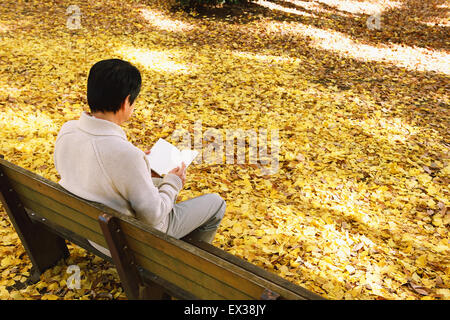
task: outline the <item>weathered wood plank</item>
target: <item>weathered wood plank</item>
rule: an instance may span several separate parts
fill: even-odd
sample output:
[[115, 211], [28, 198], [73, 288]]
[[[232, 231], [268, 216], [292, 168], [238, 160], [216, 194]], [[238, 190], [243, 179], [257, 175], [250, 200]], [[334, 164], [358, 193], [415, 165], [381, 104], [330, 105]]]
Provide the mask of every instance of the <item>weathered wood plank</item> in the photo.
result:
[[96, 219], [90, 218], [92, 217], [86, 215], [82, 212], [75, 210], [43, 194], [29, 188], [15, 181], [11, 184], [21, 198], [25, 198], [39, 204], [43, 207], [50, 209], [54, 212], [67, 218], [97, 233], [101, 233], [100, 227]]
[[64, 205], [72, 208], [77, 211], [81, 212], [95, 220], [101, 213], [106, 211], [108, 212], [113, 211], [117, 214], [122, 215], [113, 210], [100, 204], [94, 205], [94, 202], [89, 201], [76, 196], [55, 183], [17, 166], [11, 164], [8, 166], [3, 167], [6, 174], [11, 182], [16, 182], [48, 197]]
[[43, 217], [31, 210], [26, 208], [28, 215], [34, 224], [38, 224], [50, 231], [56, 234], [74, 244], [84, 249], [89, 252], [94, 254], [109, 262], [113, 262], [110, 256], [105, 255], [90, 244], [85, 237], [78, 234], [72, 231], [54, 223], [52, 220], [46, 219], [42, 220]]
[[[227, 252], [208, 243], [192, 239], [187, 238], [183, 238], [183, 240], [195, 246], [203, 249], [216, 256], [220, 259], [225, 260], [237, 265], [242, 268], [250, 272], [255, 275], [261, 275], [266, 279], [279, 284], [283, 286], [283, 287], [303, 296], [305, 299], [312, 300], [323, 300], [324, 298], [302, 287], [298, 286], [291, 282], [287, 280], [282, 278], [277, 275], [259, 267], [256, 265], [244, 260], [237, 257]], [[282, 299], [284, 297], [279, 297]]]
[[[93, 241], [101, 245], [106, 246], [101, 236], [98, 232], [100, 230], [91, 230], [94, 229], [99, 229], [98, 224], [92, 219], [79, 212], [57, 202], [40, 193], [25, 186], [17, 182], [14, 182], [14, 186], [20, 193], [25, 206], [40, 214], [43, 217], [56, 223], [62, 227], [73, 231], [80, 235], [83, 235]], [[185, 273], [191, 270], [191, 268], [183, 262], [179, 260], [175, 260], [180, 264], [176, 266], [179, 273]], [[242, 294], [225, 284], [222, 284], [229, 290], [233, 290], [227, 295], [241, 298], [250, 298], [247, 296]], [[209, 276], [194, 269], [192, 269], [195, 274], [189, 278], [199, 280]], [[170, 256], [159, 255], [160, 259], [171, 259]], [[170, 261], [166, 261], [166, 266], [170, 266], [174, 262], [174, 258]], [[147, 245], [147, 253], [152, 251]], [[215, 280], [210, 278], [209, 284]], [[82, 220], [80, 221], [73, 221], [75, 220]], [[85, 227], [87, 223], [89, 226]]]
[[199, 300], [199, 298], [193, 294], [158, 276], [139, 266], [139, 271], [144, 282], [147, 283], [149, 282], [156, 283], [165, 288], [165, 291], [172, 297], [176, 299], [187, 300]]
[[[0, 159], [0, 164], [9, 179], [22, 186], [34, 191], [27, 194], [32, 194], [36, 201], [39, 193], [46, 196], [45, 205], [54, 209], [47, 208], [45, 212], [62, 223], [69, 223], [70, 218], [60, 215], [56, 217], [55, 212], [61, 210], [67, 215], [78, 213], [83, 224], [90, 225], [90, 220], [96, 220], [101, 213], [107, 213], [121, 219], [120, 225], [128, 240], [134, 243], [140, 242], [146, 249], [142, 252], [136, 247], [136, 261], [141, 261], [145, 268], [153, 268], [154, 273], [164, 278], [164, 276], [171, 277], [178, 284], [191, 281], [189, 285], [184, 286], [189, 292], [189, 288], [195, 291], [195, 296], [206, 297], [212, 291], [178, 273], [183, 271], [166, 268], [167, 264], [182, 260], [190, 269], [189, 278], [199, 271], [215, 281], [215, 286], [224, 290], [221, 294], [214, 293], [211, 297], [228, 299], [229, 295], [236, 295], [236, 291], [230, 289], [236, 290], [252, 298], [259, 299], [264, 290], [268, 289], [278, 294], [284, 299], [316, 299], [321, 297], [305, 289], [295, 285], [276, 275], [270, 273], [239, 258], [232, 256], [213, 246], [205, 246], [201, 243], [189, 243], [166, 236], [161, 232], [132, 217], [127, 216], [103, 205], [82, 199], [65, 190], [57, 184], [11, 163]], [[95, 232], [89, 228], [83, 227], [91, 232], [84, 231], [78, 226], [78, 232], [101, 245], [106, 246], [103, 235], [95, 239]], [[157, 251], [165, 254], [159, 258], [163, 264], [157, 264], [150, 255]], [[29, 199], [30, 205], [39, 210], [35, 201]], [[210, 283], [206, 278], [202, 278], [203, 284]], [[77, 228], [73, 223], [68, 229], [72, 228]], [[56, 204], [50, 204], [54, 199]]]
[[155, 261], [148, 258], [139, 254], [136, 254], [135, 257], [137, 263], [144, 268], [149, 271], [161, 277], [187, 291], [191, 293], [200, 299], [222, 300], [226, 300], [227, 298], [220, 295], [211, 289], [206, 288], [191, 280], [186, 278], [179, 274], [175, 273], [171, 270]]
[[[284, 297], [291, 299], [302, 299], [302, 296], [285, 288], [272, 283], [264, 278], [261, 278], [226, 261], [217, 259], [215, 256], [205, 251], [200, 250], [196, 247], [189, 248], [192, 250], [183, 250], [178, 246], [158, 238], [151, 234], [146, 233], [131, 225], [122, 222], [122, 228], [125, 234], [144, 243], [151, 243], [152, 247], [169, 255], [175, 258], [181, 259], [194, 268], [204, 271], [213, 277], [227, 283], [232, 287], [239, 288], [246, 294], [250, 296], [258, 299], [266, 288], [278, 293]], [[127, 239], [128, 242], [133, 241]]]
[[[168, 269], [167, 273], [170, 278], [166, 278], [169, 282], [174, 282], [169, 274], [169, 270], [175, 274], [180, 275], [184, 278], [193, 282], [205, 288], [212, 289], [216, 293], [228, 299], [252, 299], [249, 295], [244, 293], [240, 288], [231, 286], [221, 278], [212, 277], [205, 269], [197, 269], [186, 263], [182, 257], [172, 257], [169, 253], [158, 250], [146, 244], [127, 236], [127, 242], [134, 253], [153, 261]], [[183, 287], [183, 284], [177, 283], [178, 286]]]
[[[79, 212], [72, 209], [53, 200], [48, 197], [17, 182], [14, 183], [15, 188], [19, 191], [26, 206], [38, 213], [43, 217], [53, 221], [63, 227], [85, 236], [91, 240], [104, 246], [106, 245], [98, 232], [99, 230], [98, 224], [92, 219]], [[176, 267], [181, 272], [185, 272], [190, 270], [190, 267], [179, 260], [176, 261], [181, 264]], [[202, 279], [206, 276], [204, 273], [196, 271], [198, 272], [190, 279]], [[166, 266], [171, 264], [174, 261], [166, 262]], [[238, 297], [239, 293], [229, 295]], [[166, 256], [159, 256], [162, 259]], [[233, 288], [229, 287], [231, 290], [235, 290]], [[95, 231], [91, 229], [97, 229]]]
[[54, 233], [50, 232], [38, 225], [35, 225], [28, 216], [25, 210], [24, 205], [21, 201], [18, 195], [11, 185], [10, 181], [4, 172], [3, 167], [0, 167], [0, 200], [3, 204], [6, 211], [33, 265], [33, 271], [37, 272], [31, 276], [33, 282], [36, 279], [38, 274], [55, 264], [61, 259], [67, 257], [69, 253], [65, 243], [65, 240]]
[[[153, 261], [157, 261], [162, 265], [166, 267], [173, 272], [181, 275], [195, 282], [207, 287], [214, 287], [216, 292], [228, 291], [226, 296], [238, 299], [246, 299], [250, 298], [231, 287], [209, 276], [201, 271], [192, 268], [183, 261], [173, 258], [165, 253], [156, 250], [148, 246], [138, 242], [134, 239], [129, 237], [130, 244], [130, 248]], [[96, 233], [72, 220], [65, 217], [54, 211], [50, 208], [44, 207], [42, 203], [38, 203], [30, 199], [23, 197], [22, 200], [26, 207], [40, 214], [42, 218], [49, 220], [64, 228], [71, 230], [77, 234], [82, 234], [88, 238], [106, 247], [102, 242], [101, 235]], [[178, 279], [177, 275], [170, 275], [166, 272], [169, 282], [173, 276]], [[40, 200], [37, 196], [34, 200]], [[219, 287], [224, 285], [225, 289]]]
[[144, 286], [134, 260], [134, 255], [129, 248], [125, 240], [123, 233], [114, 217], [106, 214], [104, 214], [99, 216], [99, 225], [100, 225], [109, 249], [110, 253], [115, 265], [125, 292], [129, 299], [139, 299], [143, 298], [140, 294], [146, 291], [142, 289]]
[[103, 246], [107, 246], [106, 242], [102, 234], [95, 232], [88, 228], [80, 224], [75, 221], [71, 220], [48, 208], [43, 206], [39, 203], [33, 201], [24, 197], [20, 197], [21, 201], [23, 202], [24, 206], [32, 211], [36, 212], [43, 218], [47, 219], [60, 226], [64, 228], [68, 229], [77, 234], [84, 236], [88, 239], [93, 241], [98, 244]]
[[[56, 233], [61, 237], [96, 255], [109, 262], [113, 262], [111, 257], [105, 255], [99, 251], [88, 242], [85, 237], [79, 235], [54, 223], [48, 219], [42, 220], [43, 217], [27, 209], [28, 215], [34, 224], [38, 224], [50, 231]], [[171, 296], [177, 299], [190, 300], [196, 300], [199, 298], [192, 294], [156, 275], [145, 269], [138, 267], [139, 272], [145, 284], [146, 283], [155, 283], [165, 288], [166, 292]]]

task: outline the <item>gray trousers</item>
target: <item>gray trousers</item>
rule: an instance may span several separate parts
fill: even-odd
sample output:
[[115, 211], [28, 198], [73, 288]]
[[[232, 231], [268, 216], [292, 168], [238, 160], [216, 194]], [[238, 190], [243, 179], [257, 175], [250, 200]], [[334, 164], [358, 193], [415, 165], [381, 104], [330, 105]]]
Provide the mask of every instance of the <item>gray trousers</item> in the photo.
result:
[[194, 239], [201, 240], [208, 243], [212, 243], [217, 230], [224, 215], [226, 207], [226, 203], [222, 197], [215, 193], [209, 193], [179, 203], [175, 203], [173, 209], [169, 214], [168, 227], [166, 233], [167, 234], [178, 239], [186, 236]]
[[[226, 207], [226, 203], [222, 197], [215, 193], [209, 193], [179, 203], [175, 203], [173, 208], [169, 214], [169, 219], [166, 234], [178, 239], [186, 236], [197, 240], [201, 240], [208, 243], [212, 243], [217, 230], [224, 215]], [[109, 250], [97, 244], [90, 240], [88, 240], [91, 245], [102, 253], [110, 257], [111, 256]], [[158, 178], [151, 178], [157, 187], [162, 179]]]

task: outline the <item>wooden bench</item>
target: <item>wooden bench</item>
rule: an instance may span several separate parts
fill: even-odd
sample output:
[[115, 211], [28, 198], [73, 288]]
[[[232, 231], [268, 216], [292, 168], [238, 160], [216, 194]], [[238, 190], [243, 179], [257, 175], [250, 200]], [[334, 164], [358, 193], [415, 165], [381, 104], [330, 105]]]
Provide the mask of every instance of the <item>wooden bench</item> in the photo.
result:
[[[172, 297], [179, 299], [239, 300], [254, 299], [323, 299], [322, 297], [252, 264], [211, 245], [203, 242], [190, 239], [177, 240], [131, 217], [122, 214], [98, 203], [87, 201], [72, 194], [57, 184], [7, 161], [0, 154], [0, 199], [33, 265], [31, 278], [37, 281], [41, 273], [69, 255], [65, 239], [113, 263], [117, 269], [123, 289], [129, 299], [166, 299]], [[103, 254], [90, 245], [86, 238], [110, 249], [111, 258]]]

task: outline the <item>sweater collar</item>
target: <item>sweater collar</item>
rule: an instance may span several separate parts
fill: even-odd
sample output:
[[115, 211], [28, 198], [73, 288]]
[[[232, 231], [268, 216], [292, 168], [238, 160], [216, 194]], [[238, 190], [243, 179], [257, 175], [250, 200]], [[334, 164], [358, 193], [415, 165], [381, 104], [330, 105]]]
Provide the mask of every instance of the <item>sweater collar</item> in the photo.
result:
[[83, 111], [78, 122], [78, 128], [90, 134], [95, 135], [112, 135], [121, 137], [127, 140], [126, 134], [121, 127], [114, 123], [110, 121], [96, 118], [88, 114], [87, 112]]

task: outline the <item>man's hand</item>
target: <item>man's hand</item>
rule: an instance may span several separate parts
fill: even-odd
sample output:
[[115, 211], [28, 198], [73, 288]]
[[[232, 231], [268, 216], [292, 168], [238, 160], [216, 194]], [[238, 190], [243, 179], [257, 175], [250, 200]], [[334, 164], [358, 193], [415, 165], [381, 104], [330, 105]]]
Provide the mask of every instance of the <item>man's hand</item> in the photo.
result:
[[186, 175], [186, 166], [184, 162], [183, 161], [181, 167], [177, 167], [173, 169], [168, 173], [171, 173], [177, 175], [182, 181], [182, 185], [184, 186]]
[[[152, 170], [151, 171], [151, 177], [162, 178], [161, 176]], [[149, 155], [151, 151], [149, 150], [145, 150], [147, 151], [144, 151], [146, 155]]]

